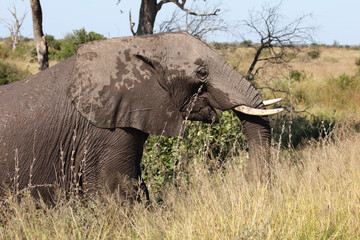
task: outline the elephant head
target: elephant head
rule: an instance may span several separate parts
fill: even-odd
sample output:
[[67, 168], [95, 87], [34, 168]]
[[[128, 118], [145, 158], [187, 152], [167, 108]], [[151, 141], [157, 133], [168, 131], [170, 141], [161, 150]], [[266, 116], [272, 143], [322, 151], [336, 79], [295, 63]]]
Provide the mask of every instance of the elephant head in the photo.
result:
[[[258, 93], [248, 81], [226, 64], [222, 57], [201, 41], [184, 32], [145, 36], [118, 38], [99, 41], [79, 46], [77, 50], [77, 56], [74, 71], [71, 78], [68, 94], [77, 110], [91, 123], [97, 127], [110, 129], [131, 127], [150, 134], [170, 136], [177, 136], [183, 133], [185, 120], [212, 122], [217, 120], [216, 109], [222, 110], [235, 109], [238, 117], [242, 120], [250, 151], [251, 162], [258, 162], [257, 158], [264, 157], [268, 160], [270, 141], [270, 129], [267, 117], [258, 115], [268, 115], [274, 112], [265, 111], [264, 103]], [[262, 149], [261, 156], [256, 153], [256, 149]], [[251, 171], [250, 175], [255, 174], [256, 169]]]

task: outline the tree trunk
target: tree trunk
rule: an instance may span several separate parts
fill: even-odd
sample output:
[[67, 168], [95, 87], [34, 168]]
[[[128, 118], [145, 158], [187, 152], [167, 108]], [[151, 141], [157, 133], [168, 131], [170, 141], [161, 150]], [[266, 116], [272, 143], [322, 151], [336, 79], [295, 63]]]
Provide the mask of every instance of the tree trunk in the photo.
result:
[[13, 42], [12, 45], [12, 51], [14, 52], [18, 43], [17, 33], [13, 34], [12, 32], [11, 34], [11, 38]]
[[49, 67], [48, 58], [48, 46], [45, 39], [42, 28], [42, 12], [40, 2], [40, 0], [30, 0], [31, 10], [32, 8], [33, 29], [34, 35], [34, 39], [36, 46], [37, 54], [39, 69], [40, 71], [45, 69]]
[[156, 16], [158, 11], [157, 4], [157, 0], [142, 0], [140, 9], [139, 18], [139, 24], [137, 30], [136, 35], [144, 35], [153, 34], [153, 30]]

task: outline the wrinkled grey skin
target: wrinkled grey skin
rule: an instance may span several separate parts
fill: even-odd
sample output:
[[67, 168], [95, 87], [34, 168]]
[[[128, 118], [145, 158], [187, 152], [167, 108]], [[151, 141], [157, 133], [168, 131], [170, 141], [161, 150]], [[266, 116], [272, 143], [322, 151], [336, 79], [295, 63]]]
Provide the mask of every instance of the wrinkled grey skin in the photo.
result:
[[[46, 184], [60, 184], [68, 189], [75, 176], [84, 192], [93, 192], [106, 185], [112, 192], [117, 189], [131, 196], [135, 195], [141, 174], [140, 165], [144, 143], [149, 134], [177, 136], [182, 133], [185, 118], [206, 122], [211, 122], [217, 119], [215, 109], [225, 110], [240, 105], [264, 108], [261, 98], [252, 86], [204, 43], [182, 32], [138, 37], [115, 38], [81, 45], [77, 50], [77, 55], [29, 78], [0, 88], [0, 181], [3, 189], [17, 185], [19, 189]], [[249, 147], [251, 160], [249, 174], [250, 179], [258, 171], [262, 172], [258, 158], [267, 160], [269, 155], [270, 131], [267, 118], [253, 117], [237, 113], [243, 124]], [[46, 186], [34, 188], [44, 196], [51, 191], [51, 187]], [[141, 183], [141, 188], [146, 191], [145, 185]]]

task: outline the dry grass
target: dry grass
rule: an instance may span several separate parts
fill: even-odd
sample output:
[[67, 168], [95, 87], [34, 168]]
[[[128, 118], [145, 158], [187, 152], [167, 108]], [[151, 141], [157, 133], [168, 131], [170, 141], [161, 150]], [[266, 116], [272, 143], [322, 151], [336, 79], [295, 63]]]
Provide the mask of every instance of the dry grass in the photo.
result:
[[[9, 63], [14, 64], [21, 68], [22, 70], [26, 70], [27, 69], [33, 74], [39, 73], [38, 66], [37, 62], [32, 61], [30, 62], [21, 61], [8, 59], [6, 61]], [[53, 66], [59, 62], [55, 61], [50, 61], [49, 63], [50, 67]]]
[[242, 166], [243, 157], [234, 158], [221, 170], [215, 173], [206, 172], [203, 163], [199, 161], [193, 165], [189, 182], [181, 180], [175, 185], [163, 190], [162, 203], [156, 203], [157, 196], [151, 196], [152, 202], [148, 209], [141, 203], [128, 208], [115, 196], [109, 195], [84, 203], [74, 197], [66, 201], [62, 196], [55, 207], [49, 207], [43, 204], [41, 208], [37, 207], [34, 200], [26, 195], [20, 203], [14, 201], [1, 211], [0, 238], [5, 239], [172, 239], [360, 239], [360, 160], [360, 135], [343, 126], [336, 129], [331, 136], [327, 136], [318, 142], [311, 142], [300, 151], [281, 151], [279, 155], [275, 146], [272, 151], [277, 163], [275, 167], [277, 177], [273, 186], [257, 183], [247, 183], [243, 177]]
[[[290, 58], [289, 67], [282, 65], [267, 65], [266, 68], [259, 72], [256, 82], [256, 87], [267, 87], [281, 91], [275, 91], [267, 89], [261, 91], [264, 98], [282, 97], [283, 99], [287, 99], [288, 104], [300, 111], [305, 109], [315, 116], [325, 117], [329, 119], [343, 120], [350, 115], [358, 114], [360, 110], [359, 78], [360, 74], [360, 68], [355, 63], [357, 59], [360, 59], [360, 50], [357, 48], [341, 48], [321, 46], [317, 48], [309, 47], [300, 48], [300, 52], [289, 53]], [[220, 51], [230, 65], [244, 75], [252, 62], [255, 51], [250, 48], [239, 47], [232, 49], [230, 48]], [[320, 51], [320, 57], [313, 59], [309, 56], [308, 51]], [[289, 79], [293, 70], [301, 74], [301, 79]], [[342, 75], [344, 80], [342, 85], [341, 80]], [[346, 80], [351, 80], [351, 83], [347, 83]], [[257, 67], [262, 64], [261, 61]]]
[[[290, 61], [290, 66], [294, 69], [301, 71], [303, 70], [307, 76], [312, 76], [314, 80], [320, 81], [327, 77], [336, 76], [345, 73], [350, 74], [354, 74], [358, 71], [358, 67], [355, 63], [356, 59], [360, 58], [360, 50], [355, 49], [351, 49], [331, 47], [321, 47], [317, 48], [320, 52], [319, 58], [315, 59], [311, 59], [307, 54], [308, 51], [315, 50], [311, 47], [301, 48], [300, 53], [296, 53], [296, 57]], [[251, 48], [245, 47], [231, 48], [218, 51], [226, 60], [230, 65], [242, 72], [246, 72], [252, 62], [255, 50]]]
[[291, 66], [295, 69], [299, 70], [303, 70], [308, 76], [313, 76], [313, 79], [319, 81], [332, 76], [337, 76], [341, 74], [346, 73], [350, 75], [354, 74], [359, 70], [355, 63], [356, 59], [360, 57], [360, 50], [346, 49], [342, 48], [320, 47], [319, 49], [320, 53], [320, 57], [317, 59], [310, 59], [305, 55], [310, 49], [305, 49], [299, 56], [291, 62]]
[[[39, 73], [38, 66], [37, 62], [33, 61], [21, 61], [9, 59], [7, 59], [6, 62], [17, 65], [19, 67], [23, 70], [29, 69], [28, 70], [33, 74]], [[53, 66], [59, 62], [55, 61], [50, 61], [49, 63], [50, 67]]]

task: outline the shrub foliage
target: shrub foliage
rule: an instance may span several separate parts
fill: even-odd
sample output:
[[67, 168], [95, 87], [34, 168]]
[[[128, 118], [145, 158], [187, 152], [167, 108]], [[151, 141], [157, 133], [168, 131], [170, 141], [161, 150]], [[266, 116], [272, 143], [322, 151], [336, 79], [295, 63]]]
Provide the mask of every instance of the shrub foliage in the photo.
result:
[[307, 52], [307, 55], [312, 59], [316, 59], [320, 57], [320, 51], [316, 49], [312, 50], [311, 50]]
[[206, 124], [199, 122], [187, 122], [185, 134], [181, 137], [150, 136], [146, 143], [142, 164], [143, 174], [146, 182], [150, 178], [154, 184], [151, 190], [158, 191], [179, 178], [178, 173], [186, 175], [190, 165], [194, 164], [194, 161], [206, 161], [207, 170], [211, 172], [219, 168], [232, 156], [235, 156], [240, 152], [237, 150], [245, 148], [245, 139], [243, 134], [241, 125], [239, 120], [232, 111], [226, 111], [219, 115], [219, 124]]
[[66, 37], [62, 40], [57, 40], [51, 35], [47, 35], [46, 38], [47, 41], [49, 46], [49, 58], [54, 60], [61, 61], [66, 59], [70, 57], [75, 54], [75, 48], [79, 45], [88, 42], [105, 39], [106, 38], [102, 35], [94, 32], [88, 32], [83, 28], [78, 30], [73, 30], [73, 33], [66, 35]]
[[2, 85], [18, 81], [25, 78], [29, 76], [31, 76], [31, 74], [29, 70], [22, 70], [18, 67], [16, 65], [4, 62], [5, 61], [0, 60], [0, 85]]

